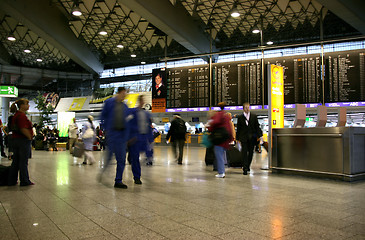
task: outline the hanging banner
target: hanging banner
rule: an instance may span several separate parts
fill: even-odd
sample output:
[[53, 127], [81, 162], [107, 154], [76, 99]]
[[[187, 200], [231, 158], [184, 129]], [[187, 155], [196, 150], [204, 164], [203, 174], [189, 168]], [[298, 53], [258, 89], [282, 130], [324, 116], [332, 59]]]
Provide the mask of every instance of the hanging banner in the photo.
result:
[[75, 118], [75, 112], [58, 112], [57, 117], [57, 128], [59, 131], [59, 137], [68, 137], [68, 131], [69, 125], [73, 122], [73, 118]]
[[283, 128], [284, 126], [284, 71], [283, 67], [272, 64], [268, 67], [270, 68], [269, 74], [270, 88], [270, 95], [269, 99], [271, 100], [269, 103], [271, 114], [271, 127], [274, 128]]

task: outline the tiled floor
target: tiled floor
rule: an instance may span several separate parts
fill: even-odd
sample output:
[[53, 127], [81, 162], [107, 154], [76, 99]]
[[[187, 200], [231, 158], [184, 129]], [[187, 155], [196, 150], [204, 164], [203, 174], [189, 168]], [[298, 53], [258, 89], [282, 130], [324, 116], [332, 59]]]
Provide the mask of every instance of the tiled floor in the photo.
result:
[[[211, 166], [206, 167], [204, 161], [205, 149], [193, 147], [185, 148], [184, 165], [177, 165], [173, 160], [171, 149], [165, 147], [155, 147], [155, 163], [152, 167], [142, 166], [142, 185], [133, 184], [131, 169], [128, 164], [124, 173], [124, 182], [128, 185], [128, 189], [113, 189], [115, 165], [110, 167], [100, 184], [96, 179], [103, 156], [102, 152], [95, 152], [95, 157], [100, 161], [94, 165], [77, 165], [73, 158], [65, 151], [54, 152], [34, 151], [29, 166], [31, 179], [37, 185], [26, 187], [0, 187], [0, 239], [6, 240], [19, 239], [96, 239], [230, 239], [365, 239], [365, 182], [351, 183], [271, 174], [259, 168], [266, 163], [265, 153], [255, 155], [252, 174], [244, 177], [241, 170], [229, 168], [224, 179], [216, 179]], [[2, 159], [2, 164], [7, 165], [9, 161]]]

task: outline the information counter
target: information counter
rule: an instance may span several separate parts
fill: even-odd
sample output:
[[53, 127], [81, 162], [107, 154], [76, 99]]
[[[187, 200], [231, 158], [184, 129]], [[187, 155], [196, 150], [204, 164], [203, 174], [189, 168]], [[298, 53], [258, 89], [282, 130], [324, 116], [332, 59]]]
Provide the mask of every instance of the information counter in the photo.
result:
[[357, 127], [330, 127], [326, 128], [293, 128], [273, 129], [272, 171], [278, 173], [285, 173], [318, 176], [322, 177], [340, 179], [346, 181], [351, 181], [365, 179], [365, 128]]

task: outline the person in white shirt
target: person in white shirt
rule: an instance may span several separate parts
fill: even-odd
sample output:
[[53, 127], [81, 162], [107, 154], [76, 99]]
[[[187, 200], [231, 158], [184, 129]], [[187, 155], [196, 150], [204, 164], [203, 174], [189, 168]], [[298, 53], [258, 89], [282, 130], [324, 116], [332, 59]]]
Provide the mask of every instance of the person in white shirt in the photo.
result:
[[68, 132], [69, 136], [69, 146], [70, 154], [73, 154], [73, 147], [74, 145], [77, 140], [78, 136], [78, 127], [76, 123], [76, 118], [73, 118], [72, 122], [69, 126]]

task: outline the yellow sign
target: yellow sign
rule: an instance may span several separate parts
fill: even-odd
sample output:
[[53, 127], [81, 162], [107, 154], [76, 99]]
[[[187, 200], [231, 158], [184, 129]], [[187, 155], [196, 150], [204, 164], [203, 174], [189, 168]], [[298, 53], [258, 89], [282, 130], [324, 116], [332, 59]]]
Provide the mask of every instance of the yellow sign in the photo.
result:
[[87, 98], [76, 98], [74, 99], [73, 100], [73, 101], [69, 109], [69, 111], [74, 111], [81, 110], [86, 101]]
[[271, 99], [271, 120], [272, 120], [271, 124], [272, 128], [283, 128], [284, 126], [284, 82], [283, 78], [284, 74], [284, 70], [283, 67], [275, 65], [271, 65]]
[[125, 99], [125, 102], [129, 108], [133, 108], [136, 107], [137, 101], [139, 94], [137, 93], [130, 93], [132, 94], [128, 94]]
[[170, 117], [163, 117], [162, 120], [162, 122], [167, 123], [170, 121], [169, 118]]

